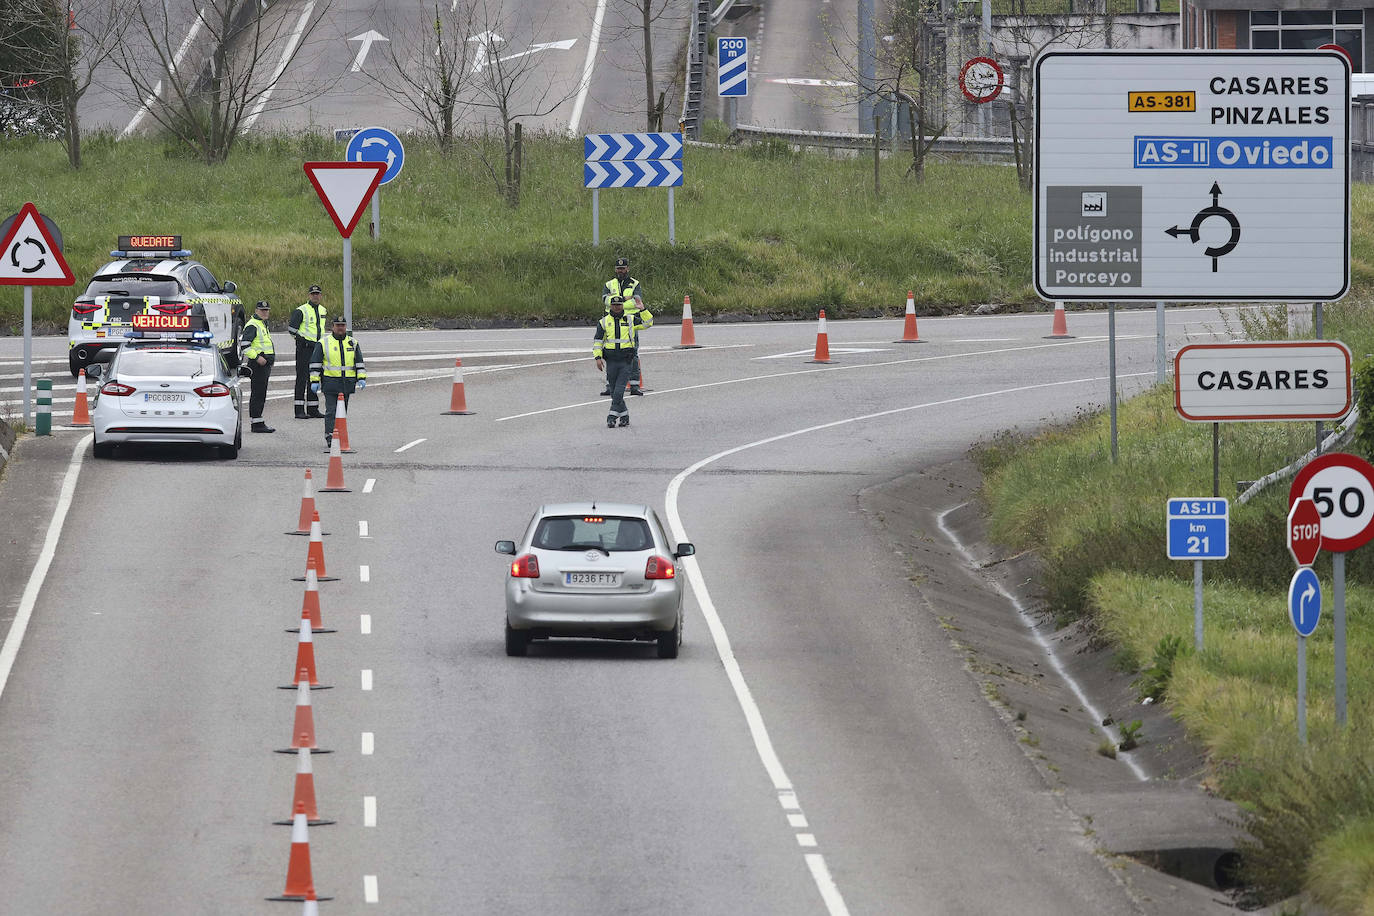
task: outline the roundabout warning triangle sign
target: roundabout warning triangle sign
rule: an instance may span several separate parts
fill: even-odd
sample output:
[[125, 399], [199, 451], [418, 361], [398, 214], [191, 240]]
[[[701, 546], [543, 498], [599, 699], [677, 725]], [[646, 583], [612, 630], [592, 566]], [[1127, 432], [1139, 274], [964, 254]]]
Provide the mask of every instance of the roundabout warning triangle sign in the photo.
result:
[[25, 202], [0, 244], [0, 285], [37, 286], [68, 286], [74, 284], [75, 279], [58, 246], [47, 229], [34, 204]]

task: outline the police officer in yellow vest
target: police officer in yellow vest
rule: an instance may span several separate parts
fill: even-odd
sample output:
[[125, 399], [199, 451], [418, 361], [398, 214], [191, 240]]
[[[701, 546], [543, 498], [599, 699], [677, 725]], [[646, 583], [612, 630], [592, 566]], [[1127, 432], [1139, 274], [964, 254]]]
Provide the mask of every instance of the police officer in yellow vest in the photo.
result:
[[598, 369], [605, 369], [612, 400], [607, 420], [607, 428], [629, 426], [629, 413], [624, 400], [624, 394], [637, 353], [639, 332], [650, 324], [653, 318], [648, 311], [642, 309], [633, 317], [626, 313], [624, 299], [614, 298], [609, 306], [610, 311], [598, 323], [594, 336], [593, 355]]
[[250, 378], [250, 390], [249, 411], [252, 433], [272, 433], [276, 430], [265, 423], [263, 417], [269, 379], [275, 359], [272, 339], [266, 323], [270, 315], [270, 302], [263, 300], [256, 303], [253, 317], [246, 322], [241, 333], [242, 352], [240, 366], [248, 370]]
[[317, 395], [309, 389], [311, 356], [317, 343], [327, 332], [325, 319], [327, 312], [321, 302], [322, 290], [319, 285], [310, 285], [309, 290], [309, 301], [298, 306], [292, 313], [288, 323], [288, 331], [295, 340], [295, 365], [294, 416], [298, 419], [323, 417], [319, 409]]
[[352, 393], [365, 389], [367, 375], [361, 348], [348, 331], [345, 318], [341, 315], [333, 317], [331, 334], [325, 336], [314, 348], [310, 362], [310, 389], [321, 394], [325, 404], [326, 449], [331, 446], [336, 414], [338, 395], [342, 392], [346, 407]]
[[[617, 257], [615, 264], [615, 276], [604, 284], [602, 300], [605, 311], [609, 314], [611, 303], [618, 298], [623, 303], [625, 314], [633, 318], [637, 316], [643, 320], [642, 328], [646, 329], [652, 326], [653, 320], [652, 314], [645, 308], [639, 280], [629, 276], [629, 260], [624, 257]], [[634, 396], [642, 396], [638, 381], [641, 377], [637, 355], [630, 370], [629, 393]], [[609, 386], [601, 392], [602, 397], [611, 394]]]

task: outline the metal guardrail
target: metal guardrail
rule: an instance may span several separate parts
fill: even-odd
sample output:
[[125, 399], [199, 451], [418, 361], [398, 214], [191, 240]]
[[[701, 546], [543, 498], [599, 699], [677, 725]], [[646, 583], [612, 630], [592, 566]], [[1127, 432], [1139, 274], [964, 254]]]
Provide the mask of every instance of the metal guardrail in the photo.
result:
[[[859, 133], [791, 130], [739, 124], [734, 131], [736, 138], [752, 141], [778, 141], [797, 146], [808, 146], [837, 149], [872, 149], [874, 141], [873, 133]], [[983, 138], [941, 137], [935, 141], [932, 150], [939, 153], [964, 155], [1000, 161], [1014, 160], [1014, 150], [1011, 138]], [[891, 145], [891, 140], [881, 143], [885, 148]], [[897, 145], [907, 146], [900, 138]]]

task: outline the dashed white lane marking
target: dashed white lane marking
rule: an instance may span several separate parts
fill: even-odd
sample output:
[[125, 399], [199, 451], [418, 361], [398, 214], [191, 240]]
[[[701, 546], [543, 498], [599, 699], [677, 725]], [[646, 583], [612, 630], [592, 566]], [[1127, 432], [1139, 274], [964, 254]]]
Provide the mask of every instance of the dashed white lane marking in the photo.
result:
[[374, 753], [375, 744], [374, 733], [370, 732], [363, 732], [361, 735], [361, 754], [368, 757]]
[[399, 453], [404, 452], [415, 446], [428, 440], [424, 438], [421, 438], [408, 443], [394, 450], [395, 453]]
[[[1036, 622], [1029, 614], [1019, 599], [994, 579], [985, 579], [1014, 606], [1024, 625], [1031, 633], [1050, 660], [1055, 671], [1070, 688], [1090, 718], [1090, 723], [1095, 730], [1104, 719], [1102, 714], [1087, 696], [1081, 686], [1063, 666], [1051, 643], [1045, 638]], [[976, 568], [978, 564], [976, 559], [966, 548], [960, 539], [945, 523], [945, 518], [962, 504], [947, 508], [937, 516], [937, 523], [944, 534], [959, 551], [970, 568]], [[1124, 760], [1139, 780], [1148, 782], [1149, 776], [1130, 753], [1119, 753], [1117, 758]], [[1111, 740], [1110, 734], [1105, 733], [1107, 740]]]
[[808, 823], [805, 814], [789, 814], [788, 817], [789, 826], [798, 829], [804, 829], [808, 827]]
[[366, 903], [378, 903], [378, 897], [377, 875], [364, 875], [364, 897]]
[[360, 565], [359, 570], [360, 581], [365, 583], [370, 581], [370, 567], [366, 565]]
[[363, 819], [365, 827], [376, 827], [376, 796], [364, 796], [363, 800], [364, 814]]
[[372, 669], [362, 669], [361, 674], [361, 689], [364, 691], [371, 691], [373, 688], [373, 673]]
[[61, 532], [73, 499], [75, 488], [87, 446], [93, 437], [87, 434], [77, 442], [71, 457], [40, 553], [20, 599], [19, 605], [3, 644], [0, 648], [0, 696], [4, 689], [18, 652], [38, 596], [55, 555]]
[[[687, 557], [681, 560], [691, 588], [711, 634], [716, 651], [743, 713], [757, 752], [785, 810], [800, 812], [797, 796], [772, 743], [762, 716], [733, 651], [730, 639], [709, 592], [697, 558]], [[722, 459], [753, 448], [854, 423], [900, 415], [913, 411], [1034, 391], [1103, 381], [1102, 377], [1087, 377], [1010, 388], [965, 395], [850, 417], [795, 430], [730, 448], [698, 461], [674, 476], [666, 491], [665, 505], [671, 530], [677, 541], [691, 541], [682, 522], [678, 504], [680, 491], [687, 479], [701, 469]], [[822, 854], [806, 854], [807, 864], [831, 916], [848, 916], [847, 906], [829, 873]], [[814, 833], [797, 834], [799, 845], [814, 846], [816, 842]], [[1124, 378], [1152, 375], [1147, 372], [1118, 376]]]
[[376, 482], [375, 478], [368, 478], [365, 483], [361, 493], [368, 494], [372, 492]]
[[358, 524], [359, 526], [359, 538], [370, 538], [368, 522], [365, 520], [359, 520]]
[[372, 632], [372, 619], [370, 614], [362, 614], [360, 617], [360, 631], [362, 635], [370, 635]]

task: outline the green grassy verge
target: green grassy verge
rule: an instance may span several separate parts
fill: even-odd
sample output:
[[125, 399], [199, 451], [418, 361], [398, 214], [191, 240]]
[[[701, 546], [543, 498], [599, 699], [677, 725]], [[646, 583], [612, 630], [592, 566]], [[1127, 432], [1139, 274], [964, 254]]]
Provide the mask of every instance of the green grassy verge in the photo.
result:
[[[874, 197], [872, 161], [791, 152], [776, 145], [723, 149], [690, 147], [685, 158], [686, 180], [675, 196], [677, 245], [669, 245], [666, 190], [606, 190], [601, 195], [601, 246], [591, 246], [591, 193], [582, 187], [582, 140], [531, 137], [525, 144], [524, 193], [518, 210], [505, 205], [484, 163], [499, 163], [499, 147], [473, 139], [448, 159], [420, 140], [409, 140], [404, 172], [381, 191], [382, 239], [372, 241], [364, 224], [353, 236], [354, 313], [360, 327], [501, 319], [529, 322], [584, 321], [599, 311], [599, 292], [617, 253], [629, 256], [655, 310], [669, 316], [680, 314], [683, 295], [691, 295], [695, 317], [757, 315], [812, 317], [823, 307], [832, 318], [901, 313], [911, 289], [924, 316], [986, 303], [1044, 309], [1032, 289], [1031, 202], [1008, 167], [939, 161], [922, 185], [905, 178], [901, 155], [882, 162], [881, 198]], [[0, 208], [12, 213], [28, 200], [59, 224], [65, 236], [65, 255], [81, 284], [105, 261], [119, 233], [176, 233], [221, 278], [237, 281], [246, 301], [268, 298], [278, 306], [299, 304], [309, 283], [323, 283], [329, 304], [341, 305], [341, 242], [301, 168], [304, 161], [342, 159], [343, 146], [318, 135], [246, 139], [223, 165], [207, 166], [157, 138], [118, 141], [102, 134], [86, 140], [83, 169], [71, 171], [58, 144], [28, 140], [0, 142]], [[1374, 286], [1374, 231], [1374, 190], [1359, 185], [1355, 193], [1354, 295], [1367, 295]], [[73, 290], [40, 286], [34, 294], [36, 320], [49, 329], [64, 328]], [[14, 332], [21, 318], [21, 296], [0, 294], [0, 331]]]
[[[1346, 554], [1348, 626], [1349, 728], [1339, 730], [1334, 723], [1330, 616], [1308, 642], [1308, 747], [1299, 746], [1296, 727], [1296, 638], [1287, 617], [1286, 588], [1294, 566], [1284, 539], [1288, 483], [1275, 484], [1245, 505], [1236, 503], [1237, 481], [1251, 481], [1288, 464], [1313, 447], [1312, 423], [1221, 425], [1220, 495], [1231, 497], [1230, 558], [1204, 564], [1205, 651], [1193, 654], [1192, 565], [1165, 557], [1165, 502], [1168, 497], [1207, 496], [1212, 492], [1211, 425], [1185, 423], [1174, 414], [1171, 389], [1162, 385], [1119, 406], [1119, 462], [1111, 463], [1108, 418], [1096, 414], [1032, 436], [1011, 431], [974, 450], [986, 476], [983, 493], [993, 538], [1015, 550], [1036, 549], [1044, 559], [1048, 597], [1060, 620], [1089, 616], [1118, 647], [1123, 668], [1138, 672], [1141, 695], [1164, 696], [1188, 730], [1210, 752], [1211, 784], [1244, 807], [1255, 843], [1244, 851], [1250, 879], [1264, 896], [1277, 897], [1305, 890], [1338, 913], [1374, 913], [1374, 679], [1374, 547]], [[1326, 335], [1346, 342], [1368, 372], [1374, 347], [1374, 309], [1343, 303], [1326, 306]], [[1230, 336], [1280, 339], [1281, 307], [1252, 316]], [[1330, 597], [1330, 554], [1324, 554], [1315, 567]]]

